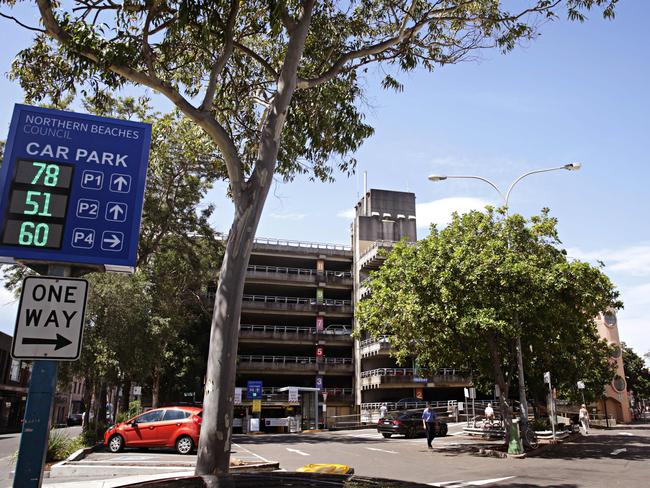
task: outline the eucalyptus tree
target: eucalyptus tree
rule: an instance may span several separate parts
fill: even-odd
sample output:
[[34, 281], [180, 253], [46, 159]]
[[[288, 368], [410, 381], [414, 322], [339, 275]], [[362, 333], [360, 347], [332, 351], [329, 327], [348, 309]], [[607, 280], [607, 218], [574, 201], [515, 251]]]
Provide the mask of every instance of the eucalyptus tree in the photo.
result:
[[[274, 175], [290, 180], [297, 174], [308, 172], [313, 179], [330, 180], [336, 170], [352, 172], [356, 161], [350, 155], [373, 131], [362, 115], [364, 75], [371, 64], [382, 64], [388, 73], [382, 86], [402, 90], [397, 73], [422, 67], [427, 70], [468, 59], [480, 48], [496, 47], [508, 52], [522, 39], [532, 39], [539, 23], [565, 12], [573, 19], [582, 20], [587, 9], [599, 7], [607, 18], [613, 16], [615, 0], [527, 0], [512, 4], [519, 9], [509, 13], [499, 0], [354, 0], [346, 2], [305, 0], [242, 1], [238, 0], [153, 1], [77, 0], [69, 2], [37, 1], [42, 27], [28, 27], [36, 32], [33, 45], [19, 53], [12, 69], [31, 101], [46, 96], [55, 98], [79, 89], [97, 94], [131, 85], [150, 88], [168, 99], [211, 138], [220, 153], [227, 174], [234, 212], [215, 300], [205, 391], [204, 416], [197, 466], [198, 474], [227, 472], [229, 459], [238, 327], [245, 271], [255, 234]], [[0, 0], [0, 4], [14, 5], [17, 0]]]
[[[416, 356], [418, 364], [434, 369], [445, 365], [472, 371], [478, 383], [499, 385], [502, 416], [509, 425], [511, 417], [510, 388], [517, 373], [516, 336], [521, 336], [525, 364], [541, 379], [543, 372], [550, 371], [556, 383], [564, 385], [589, 377], [602, 389], [612, 374], [608, 359], [612, 351], [597, 333], [594, 318], [600, 311], [621, 306], [617, 292], [608, 278], [600, 269], [579, 261], [568, 260], [558, 238], [555, 220], [545, 212], [527, 221], [518, 214], [507, 218], [490, 208], [485, 213], [476, 211], [461, 215], [455, 214], [449, 226], [442, 230], [432, 227], [429, 236], [414, 244], [402, 242], [395, 246], [380, 269], [372, 275], [369, 298], [362, 301], [357, 310], [361, 333], [373, 337], [386, 336], [391, 344], [391, 353], [400, 361]], [[521, 319], [515, 324], [511, 319], [515, 312]]]

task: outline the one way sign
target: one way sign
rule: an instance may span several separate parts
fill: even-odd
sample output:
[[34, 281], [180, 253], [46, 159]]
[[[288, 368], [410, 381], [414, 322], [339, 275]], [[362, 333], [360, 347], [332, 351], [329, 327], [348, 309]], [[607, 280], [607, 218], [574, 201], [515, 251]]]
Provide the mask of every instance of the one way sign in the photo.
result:
[[80, 356], [88, 285], [87, 280], [38, 276], [30, 276], [24, 279], [12, 347], [12, 356], [17, 359], [77, 360]]

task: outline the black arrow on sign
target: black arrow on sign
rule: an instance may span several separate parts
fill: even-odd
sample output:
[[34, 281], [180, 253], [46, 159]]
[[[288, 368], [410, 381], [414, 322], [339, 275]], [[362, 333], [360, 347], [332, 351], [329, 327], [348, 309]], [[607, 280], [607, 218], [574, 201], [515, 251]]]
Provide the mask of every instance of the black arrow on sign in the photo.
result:
[[56, 335], [56, 339], [32, 338], [22, 338], [22, 345], [55, 345], [54, 351], [60, 349], [72, 343], [71, 341], [61, 335], [57, 333]]

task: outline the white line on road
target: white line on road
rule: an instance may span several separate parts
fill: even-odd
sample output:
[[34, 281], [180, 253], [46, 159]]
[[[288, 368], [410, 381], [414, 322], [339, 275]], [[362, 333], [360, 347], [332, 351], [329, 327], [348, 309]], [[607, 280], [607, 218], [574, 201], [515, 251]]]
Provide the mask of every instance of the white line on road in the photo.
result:
[[428, 485], [437, 487], [442, 488], [461, 488], [473, 486], [481, 486], [499, 482], [507, 480], [514, 478], [513, 476], [499, 478], [489, 479], [471, 481], [457, 480], [452, 481], [440, 482], [428, 483]]
[[622, 435], [629, 436], [633, 436], [634, 434], [626, 432], [620, 432], [617, 434]]
[[366, 447], [366, 449], [374, 451], [385, 452], [385, 453], [398, 454], [398, 452], [396, 451], [386, 450], [378, 448]]
[[309, 456], [310, 454], [303, 452], [299, 450], [290, 448], [286, 448], [287, 451], [292, 452], [293, 452], [302, 456]]
[[237, 447], [237, 448], [242, 450], [248, 453], [264, 462], [268, 463], [272, 462], [261, 456], [238, 444], [234, 443], [232, 445]]
[[617, 449], [611, 452], [611, 455], [615, 456], [622, 453], [627, 451], [627, 449], [625, 448], [620, 448], [622, 449]]

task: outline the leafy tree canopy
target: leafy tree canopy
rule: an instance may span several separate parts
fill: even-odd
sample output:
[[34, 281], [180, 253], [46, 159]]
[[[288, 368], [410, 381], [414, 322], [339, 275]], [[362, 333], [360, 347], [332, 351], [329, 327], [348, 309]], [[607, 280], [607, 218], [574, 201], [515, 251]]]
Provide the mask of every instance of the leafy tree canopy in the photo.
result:
[[621, 345], [627, 386], [627, 390], [632, 391], [636, 399], [650, 399], [650, 370], [646, 365], [644, 359], [640, 356], [630, 347], [623, 342]]
[[416, 243], [399, 242], [392, 250], [381, 269], [372, 275], [370, 297], [362, 302], [357, 311], [362, 334], [372, 337], [387, 336], [392, 346], [392, 354], [401, 360], [415, 356], [419, 363], [434, 368], [452, 366], [472, 371], [478, 385], [498, 384], [506, 400], [516, 372], [515, 337], [521, 335], [524, 363], [529, 386], [540, 400], [544, 398], [543, 372], [550, 371], [557, 387], [577, 396], [575, 382], [589, 378], [591, 391], [601, 392], [603, 385], [611, 379], [610, 351], [605, 342], [599, 338], [593, 319], [599, 311], [622, 306], [612, 283], [601, 270], [583, 262], [568, 260], [558, 238], [555, 219], [550, 217], [547, 210], [528, 220], [519, 215], [507, 216], [488, 207], [486, 212], [475, 211], [462, 215], [455, 214], [449, 226], [440, 231], [433, 225], [428, 237]]

